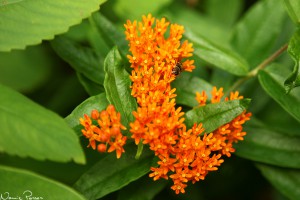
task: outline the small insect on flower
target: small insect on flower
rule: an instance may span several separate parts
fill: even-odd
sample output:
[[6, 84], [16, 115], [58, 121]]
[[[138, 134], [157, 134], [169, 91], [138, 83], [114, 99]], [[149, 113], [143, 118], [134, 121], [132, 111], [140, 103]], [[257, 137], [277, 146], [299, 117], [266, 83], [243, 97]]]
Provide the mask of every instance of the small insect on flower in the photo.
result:
[[182, 63], [181, 62], [177, 62], [175, 66], [174, 66], [172, 70], [172, 74], [176, 75], [176, 76], [180, 74], [182, 71]]

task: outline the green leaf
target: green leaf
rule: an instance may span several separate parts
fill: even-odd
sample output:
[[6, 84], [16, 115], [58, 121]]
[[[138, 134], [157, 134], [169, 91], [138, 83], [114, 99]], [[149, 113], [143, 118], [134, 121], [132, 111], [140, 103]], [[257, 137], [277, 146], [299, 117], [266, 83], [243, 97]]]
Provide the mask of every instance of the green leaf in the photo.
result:
[[300, 137], [292, 136], [269, 129], [263, 125], [252, 125], [245, 127], [246, 134], [244, 142], [235, 144], [236, 151], [236, 155], [252, 160], [284, 167], [300, 168], [300, 159], [299, 161], [300, 153]]
[[278, 64], [274, 64], [272, 65], [271, 65], [267, 68], [263, 70], [260, 70], [258, 75], [259, 81], [265, 91], [278, 103], [292, 116], [299, 121], [300, 121], [300, 107], [296, 105], [300, 105], [300, 91], [298, 90], [294, 90], [287, 94], [283, 85], [284, 79], [285, 76], [286, 78], [286, 72], [284, 66]]
[[103, 84], [104, 80], [104, 73], [103, 66], [104, 58], [97, 56], [95, 52], [91, 48], [85, 47], [82, 46], [64, 36], [58, 36], [51, 42], [52, 46], [55, 51], [60, 57], [71, 65], [76, 71], [81, 73], [85, 75], [86, 77], [99, 84]]
[[132, 144], [125, 147], [125, 154], [122, 155], [120, 159], [116, 159], [115, 153], [111, 153], [103, 158], [89, 170], [81, 176], [81, 178], [75, 183], [74, 188], [77, 190], [89, 199], [97, 199], [102, 197], [114, 191], [116, 191], [149, 172], [151, 165], [152, 167], [153, 153], [149, 150], [144, 152], [139, 159], [135, 159], [134, 155], [136, 151], [136, 145]]
[[47, 78], [51, 75], [51, 68], [57, 64], [51, 56], [51, 52], [44, 46], [38, 45], [40, 46], [29, 47], [24, 50], [15, 50], [11, 52], [1, 52], [0, 55], [1, 64], [0, 71], [0, 82], [5, 85], [17, 90], [24, 92], [32, 91], [36, 89], [46, 82]]
[[101, 111], [105, 109], [108, 105], [109, 104], [106, 98], [105, 93], [101, 93], [101, 94], [94, 96], [91, 97], [87, 99], [79, 105], [73, 110], [71, 114], [66, 117], [65, 120], [70, 127], [76, 130], [77, 134], [80, 135], [81, 135], [81, 131], [82, 127], [80, 124], [79, 119], [81, 118], [86, 114], [90, 116], [91, 112], [91, 111], [95, 109]]
[[86, 77], [84, 74], [77, 72], [77, 76], [79, 81], [84, 88], [87, 93], [91, 96], [92, 96], [96, 95], [105, 91], [103, 85], [95, 82]]
[[230, 26], [234, 23], [241, 13], [243, 6], [244, 2], [239, 0], [227, 0], [226, 3], [222, 3], [221, 4], [219, 0], [210, 0], [206, 2], [205, 1], [206, 12], [207, 10], [207, 15], [212, 19], [220, 23], [220, 26]]
[[0, 175], [1, 179], [0, 183], [1, 193], [1, 199], [10, 199], [14, 198], [19, 199], [64, 199], [81, 200], [86, 199], [74, 190], [60, 183], [55, 181], [36, 174], [29, 171], [5, 166], [0, 166]]
[[300, 1], [296, 0], [284, 0], [285, 5], [288, 13], [293, 21], [297, 24], [299, 25], [300, 23]]
[[114, 23], [111, 22], [106, 18], [98, 12], [93, 14], [91, 20], [93, 20], [95, 25], [99, 32], [105, 40], [109, 45], [111, 47], [117, 45], [120, 52], [122, 56], [123, 57], [127, 59], [128, 49], [128, 43], [125, 39], [125, 32], [124, 34], [125, 29], [123, 30], [117, 29], [117, 28]]
[[151, 200], [164, 188], [165, 188], [168, 182], [164, 180], [153, 181], [153, 179], [148, 177], [147, 175], [131, 183], [127, 186], [121, 189], [118, 193], [118, 200]]
[[66, 32], [70, 26], [80, 23], [82, 19], [88, 17], [93, 12], [99, 9], [99, 5], [103, 3], [105, 0], [76, 1], [68, 0], [59, 1], [43, 0], [27, 0], [17, 2], [0, 7], [0, 51], [9, 51], [12, 49], [23, 49], [28, 45], [33, 45], [41, 43], [42, 40], [47, 39], [53, 39], [54, 35]]
[[267, 179], [269, 180], [271, 184], [287, 197], [292, 200], [298, 200], [300, 196], [300, 186], [299, 188], [300, 182], [300, 170], [297, 170], [285, 168], [281, 168], [273, 166], [260, 164], [255, 164], [258, 168]]
[[193, 43], [194, 50], [194, 54], [207, 62], [212, 64], [215, 66], [228, 72], [239, 76], [246, 75], [248, 71], [248, 65], [246, 61], [236, 53], [231, 50], [221, 47], [215, 44], [214, 44], [203, 37], [194, 35], [192, 32], [187, 30], [185, 34], [186, 38], [191, 42]]
[[85, 163], [85, 158], [78, 139], [72, 129], [65, 123], [63, 119], [56, 114], [44, 108], [28, 99], [22, 95], [10, 89], [0, 85], [0, 122], [1, 126], [0, 139], [0, 151], [5, 152], [11, 155], [17, 155], [23, 157], [29, 156], [36, 159], [41, 160], [47, 159], [60, 162], [66, 162], [72, 159], [78, 163]]
[[269, 0], [263, 1], [258, 1], [245, 15], [236, 26], [232, 36], [232, 44], [236, 51], [246, 59], [249, 63], [252, 69], [253, 68], [269, 55], [271, 50], [272, 50], [278, 36], [282, 30], [283, 21], [285, 16], [284, 8], [281, 1]]
[[287, 93], [288, 93], [294, 88], [300, 86], [300, 72], [299, 68], [300, 62], [300, 28], [292, 37], [289, 43], [288, 47], [288, 51], [293, 60], [294, 60], [295, 64], [293, 71], [285, 81], [284, 84]]
[[205, 128], [205, 132], [209, 133], [213, 131], [222, 125], [223, 125], [231, 121], [236, 117], [242, 113], [247, 108], [250, 103], [250, 99], [244, 99], [240, 100], [234, 100], [218, 103], [210, 104], [196, 108], [185, 113], [186, 122], [185, 120], [185, 122], [187, 127], [191, 127], [196, 123], [202, 123], [204, 128]]
[[121, 113], [121, 119], [122, 123], [125, 127], [129, 127], [129, 123], [134, 121], [134, 117], [132, 113], [133, 111], [137, 110], [137, 104], [135, 98], [131, 96], [131, 91], [130, 87], [131, 83], [129, 76], [124, 67], [121, 56], [117, 48], [115, 46], [107, 56], [104, 63], [104, 68], [106, 73], [105, 77], [104, 86], [107, 96], [108, 101], [115, 106], [116, 110]]
[[194, 107], [198, 105], [198, 103], [195, 98], [196, 98], [196, 92], [197, 92], [201, 93], [203, 90], [207, 92], [212, 90], [213, 86], [204, 80], [194, 76], [190, 73], [183, 73], [179, 75], [173, 83], [172, 81], [172, 87], [177, 89], [176, 90], [176, 95], [177, 93], [176, 99], [176, 103], [181, 105], [185, 105], [190, 107]]

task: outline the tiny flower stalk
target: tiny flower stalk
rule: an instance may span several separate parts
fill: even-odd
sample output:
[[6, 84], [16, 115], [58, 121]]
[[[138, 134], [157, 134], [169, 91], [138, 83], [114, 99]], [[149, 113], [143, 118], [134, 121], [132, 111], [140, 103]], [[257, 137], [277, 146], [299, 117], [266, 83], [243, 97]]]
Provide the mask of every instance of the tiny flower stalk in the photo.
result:
[[[206, 133], [201, 123], [195, 123], [189, 130], [185, 124], [184, 112], [181, 107], [176, 107], [176, 88], [171, 88], [171, 82], [183, 71], [191, 72], [195, 68], [194, 61], [189, 59], [193, 51], [192, 44], [187, 41], [181, 41], [184, 27], [176, 24], [171, 24], [164, 19], [156, 19], [150, 14], [142, 17], [142, 22], [129, 21], [124, 25], [126, 38], [129, 42], [129, 50], [131, 54], [127, 56], [131, 65], [132, 71], [130, 77], [132, 82], [131, 89], [131, 95], [136, 98], [138, 105], [137, 111], [133, 111], [134, 121], [130, 123], [131, 138], [138, 146], [137, 159], [142, 152], [143, 145], [148, 145], [158, 159], [157, 167], [151, 167], [149, 176], [155, 180], [162, 179], [171, 179], [174, 184], [170, 187], [177, 194], [185, 192], [188, 182], [194, 183], [204, 179], [209, 171], [216, 171], [224, 161], [224, 156], [229, 157], [235, 150], [232, 145], [242, 139], [247, 134], [243, 130], [243, 124], [250, 119], [251, 113], [244, 112], [228, 123], [223, 125], [210, 133]], [[95, 110], [91, 112], [91, 116], [85, 115], [79, 120], [83, 127], [82, 134], [90, 141], [88, 146], [101, 152], [110, 152], [115, 151], [118, 159], [124, 151], [123, 147], [127, 139], [121, 131], [127, 129], [120, 122], [121, 116], [115, 110], [113, 105], [109, 105], [106, 110], [100, 112]], [[229, 97], [224, 98], [223, 88], [212, 87], [210, 102], [207, 102], [208, 96], [205, 91], [194, 94], [199, 106], [204, 106], [208, 103], [214, 104], [223, 101], [242, 99], [238, 92], [231, 93]]]

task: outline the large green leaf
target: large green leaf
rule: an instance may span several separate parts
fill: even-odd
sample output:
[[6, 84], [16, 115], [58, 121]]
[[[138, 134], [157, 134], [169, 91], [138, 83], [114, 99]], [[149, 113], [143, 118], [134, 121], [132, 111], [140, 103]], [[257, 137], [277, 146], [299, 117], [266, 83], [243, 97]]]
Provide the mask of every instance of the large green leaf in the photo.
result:
[[288, 93], [295, 87], [296, 87], [300, 86], [300, 69], [299, 71], [300, 63], [300, 30], [296, 31], [298, 32], [295, 32], [290, 41], [288, 47], [288, 51], [293, 60], [294, 60], [295, 64], [293, 71], [285, 81], [284, 84]]
[[84, 200], [85, 198], [71, 188], [53, 180], [44, 177], [28, 171], [10, 167], [0, 166], [0, 177], [1, 179], [0, 184], [0, 188], [1, 199], [65, 199], [80, 200]]
[[109, 104], [106, 98], [105, 93], [101, 93], [101, 94], [94, 96], [91, 97], [87, 99], [74, 109], [71, 114], [66, 117], [65, 120], [71, 128], [75, 129], [77, 134], [80, 135], [81, 135], [81, 131], [82, 127], [80, 124], [79, 119], [81, 118], [86, 114], [90, 116], [92, 110], [96, 109], [97, 110], [101, 111], [105, 109], [108, 105]]
[[58, 55], [67, 62], [77, 71], [85, 75], [86, 77], [99, 84], [103, 84], [104, 78], [104, 72], [103, 67], [104, 57], [101, 57], [97, 56], [93, 49], [92, 49], [88, 47], [84, 47], [71, 40], [66, 37], [62, 36], [57, 36], [51, 43], [53, 48]]
[[46, 0], [26, 0], [13, 3], [0, 7], [0, 51], [9, 51], [12, 49], [23, 49], [28, 45], [40, 44], [43, 39], [53, 39], [54, 35], [66, 32], [70, 26], [80, 23], [82, 19], [88, 17], [94, 11], [99, 10], [99, 5], [103, 3], [105, 0], [76, 1], [68, 0], [58, 1]]
[[187, 127], [191, 127], [196, 123], [202, 123], [204, 128], [205, 128], [205, 132], [209, 133], [213, 131], [222, 125], [223, 125], [231, 121], [245, 110], [248, 106], [251, 100], [247, 99], [243, 99], [241, 100], [234, 100], [225, 102], [210, 104], [196, 108], [185, 113], [186, 123]]
[[246, 61], [236, 53], [229, 49], [224, 48], [213, 43], [203, 37], [199, 35], [196, 36], [195, 34], [188, 30], [187, 30], [185, 34], [186, 38], [191, 42], [193, 43], [194, 51], [195, 55], [219, 68], [224, 70], [232, 74], [239, 75], [239, 76], [246, 75], [248, 71], [248, 65]]
[[120, 159], [116, 159], [116, 155], [113, 153], [111, 153], [105, 157], [101, 158], [101, 160], [85, 173], [82, 176], [79, 180], [75, 183], [74, 188], [80, 192], [89, 199], [97, 199], [102, 197], [125, 186], [131, 182], [139, 178], [149, 172], [151, 165], [152, 167], [153, 153], [149, 150], [144, 152], [139, 159], [135, 159], [134, 155], [136, 151], [136, 146], [133, 144], [125, 146], [125, 152]]
[[176, 103], [182, 105], [193, 107], [198, 105], [198, 103], [195, 98], [196, 98], [196, 92], [197, 92], [201, 93], [204, 89], [207, 93], [212, 90], [213, 86], [204, 80], [194, 76], [190, 73], [183, 73], [179, 75], [173, 83], [172, 81], [172, 87], [177, 89], [176, 90], [176, 95], [177, 93], [176, 99]]
[[107, 56], [105, 60], [104, 66], [106, 74], [105, 77], [104, 86], [106, 93], [108, 101], [115, 106], [116, 110], [121, 113], [121, 121], [124, 126], [129, 127], [130, 122], [134, 121], [134, 117], [132, 113], [133, 111], [137, 110], [137, 104], [135, 98], [131, 96], [131, 88], [130, 90], [131, 81], [129, 75], [126, 71], [120, 54], [117, 48], [115, 46]]
[[49, 159], [54, 161], [65, 162], [69, 161], [72, 159], [78, 163], [85, 163], [85, 158], [81, 148], [77, 137], [71, 128], [65, 123], [63, 119], [56, 114], [42, 107], [28, 99], [22, 95], [10, 89], [0, 85], [0, 122], [1, 126], [0, 139], [0, 151], [5, 152], [11, 155], [17, 155], [23, 157], [29, 156], [36, 159], [41, 160]]
[[300, 90], [293, 90], [288, 94], [287, 95], [283, 85], [284, 79], [287, 75], [287, 71], [284, 67], [284, 66], [278, 64], [274, 64], [265, 69], [260, 71], [258, 75], [259, 81], [262, 86], [267, 93], [278, 103], [291, 115], [300, 122]]
[[236, 155], [252, 160], [275, 165], [283, 167], [287, 167], [300, 168], [300, 144], [300, 137], [288, 135], [284, 133], [280, 133], [270, 129], [262, 125], [259, 126], [255, 125], [244, 127], [247, 134], [244, 141], [235, 145], [236, 149]]
[[38, 45], [40, 46], [29, 47], [25, 50], [15, 50], [11, 52], [0, 52], [0, 59], [1, 60], [0, 67], [0, 83], [1, 83], [19, 91], [26, 92], [31, 91], [37, 88], [42, 84], [46, 82], [49, 77], [51, 73], [51, 69], [56, 63], [52, 56], [51, 52], [44, 46]]
[[273, 166], [261, 164], [255, 164], [262, 173], [270, 182], [271, 184], [287, 197], [292, 200], [298, 200], [300, 196], [300, 186], [299, 188], [300, 182], [300, 170], [291, 169], [285, 168], [281, 168]]
[[258, 1], [245, 15], [237, 25], [233, 33], [232, 42], [233, 46], [239, 54], [246, 58], [252, 68], [258, 64], [269, 55], [278, 36], [282, 29], [283, 20], [285, 16], [283, 5], [281, 1], [271, 0], [266, 0], [264, 1]]
[[300, 1], [298, 0], [284, 0], [288, 13], [294, 22], [299, 25], [300, 23]]

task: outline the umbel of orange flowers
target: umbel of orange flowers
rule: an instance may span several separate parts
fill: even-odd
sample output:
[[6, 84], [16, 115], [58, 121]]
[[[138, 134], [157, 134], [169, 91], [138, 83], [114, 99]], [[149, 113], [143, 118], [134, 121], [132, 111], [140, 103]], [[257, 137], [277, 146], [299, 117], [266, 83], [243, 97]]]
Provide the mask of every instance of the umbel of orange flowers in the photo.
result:
[[[189, 130], [184, 123], [183, 112], [181, 112], [181, 107], [176, 108], [175, 95], [175, 88], [171, 88], [171, 82], [177, 77], [173, 70], [180, 62], [179, 71], [192, 71], [195, 67], [192, 60], [187, 59], [192, 56], [193, 49], [192, 44], [187, 41], [181, 42], [182, 35], [184, 31], [183, 26], [167, 23], [163, 17], [161, 20], [156, 19], [150, 15], [142, 17], [142, 22], [133, 21], [129, 21], [124, 25], [126, 29], [125, 34], [129, 44], [131, 55], [127, 55], [133, 69], [130, 78], [132, 81], [132, 95], [137, 99], [138, 105], [137, 111], [132, 112], [136, 120], [130, 124], [130, 131], [136, 144], [142, 143], [147, 144], [159, 159], [158, 163], [158, 167], [152, 167], [150, 175], [155, 180], [162, 178], [166, 179], [170, 178], [173, 182], [172, 189], [177, 193], [184, 193], [189, 181], [193, 183], [204, 179], [208, 172], [217, 170], [223, 161], [222, 156], [226, 156], [230, 157], [231, 153], [235, 151], [231, 144], [243, 139], [243, 137], [246, 133], [242, 131], [242, 126], [250, 117], [251, 113], [243, 113], [227, 124], [220, 127], [212, 133], [205, 133], [202, 124], [196, 124]], [[92, 126], [89, 120], [89, 116], [85, 115], [85, 119], [81, 119], [81, 124], [86, 128], [81, 131], [90, 141], [90, 146], [95, 149], [95, 141], [100, 142], [98, 146], [98, 151], [105, 152], [104, 143], [111, 145], [108, 151], [116, 150], [118, 158], [124, 150], [122, 146], [125, 144], [126, 137], [119, 135], [121, 129], [125, 128], [120, 123], [120, 117], [117, 113], [118, 121], [114, 119], [112, 124], [103, 128], [100, 122], [96, 128]], [[223, 95], [223, 89], [214, 87], [212, 93], [211, 103], [219, 103]], [[111, 128], [119, 134], [112, 135], [112, 141], [108, 140], [104, 141], [100, 139], [104, 131], [94, 131], [99, 129], [107, 130]], [[196, 99], [200, 106], [205, 106], [207, 102], [207, 95], [204, 90], [201, 94], [197, 92]], [[244, 98], [236, 92], [231, 94], [229, 98], [225, 98], [225, 101]], [[165, 34], [169, 29], [169, 36], [165, 38]]]

